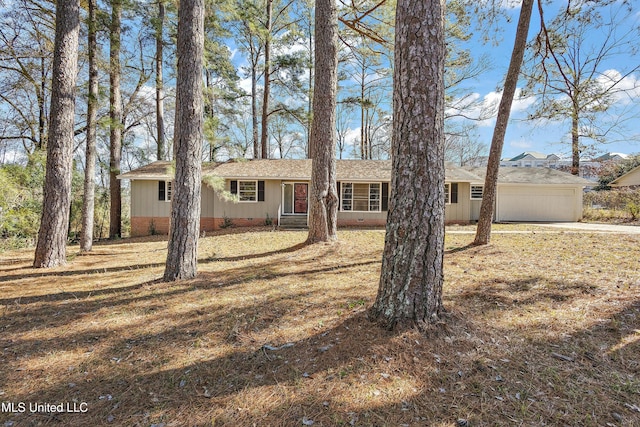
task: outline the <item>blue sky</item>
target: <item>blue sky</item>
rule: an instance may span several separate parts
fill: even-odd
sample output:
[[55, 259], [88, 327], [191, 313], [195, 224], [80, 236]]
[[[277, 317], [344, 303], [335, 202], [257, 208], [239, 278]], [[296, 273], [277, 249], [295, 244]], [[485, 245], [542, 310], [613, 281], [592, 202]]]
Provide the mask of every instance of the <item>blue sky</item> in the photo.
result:
[[[502, 158], [512, 157], [524, 151], [536, 151], [549, 154], [554, 153], [564, 156], [570, 156], [570, 146], [568, 142], [569, 121], [537, 121], [527, 120], [527, 112], [534, 108], [539, 99], [534, 97], [516, 99], [513, 104], [511, 120], [507, 129]], [[637, 71], [624, 79], [619, 85], [627, 89], [626, 94], [617, 97], [615, 105], [608, 113], [600, 116], [600, 121], [619, 121], [607, 138], [608, 144], [599, 145], [593, 154], [610, 152], [635, 153], [640, 152], [640, 87], [640, 73]], [[498, 45], [482, 44], [479, 40], [481, 35], [477, 33], [470, 45], [474, 53], [485, 53], [489, 56], [492, 67], [491, 71], [484, 74], [470, 84], [469, 88], [475, 97], [485, 105], [498, 105], [502, 93], [496, 90], [501, 84], [507, 69], [514, 41], [516, 25], [520, 9], [518, 1], [516, 7], [507, 10], [512, 17], [511, 22], [503, 22], [502, 31], [497, 35], [501, 41]], [[614, 77], [621, 71], [640, 64], [640, 56], [619, 55], [608, 60], [599, 67], [603, 82], [607, 80], [607, 76]], [[478, 134], [481, 141], [490, 144], [496, 117], [478, 123]], [[626, 31], [640, 24], [640, 2], [632, 2], [633, 11], [630, 18], [620, 25], [619, 29]], [[602, 45], [604, 37], [602, 29], [588, 32], [589, 38], [584, 45], [584, 51]], [[540, 17], [535, 5], [529, 32], [529, 40], [536, 35], [540, 27]], [[566, 6], [566, 1], [554, 1], [546, 7], [545, 18], [547, 22], [554, 16], [554, 9], [561, 5]], [[520, 90], [525, 85], [522, 79], [519, 85]]]
[[[499, 29], [491, 29], [486, 35], [477, 30], [467, 47], [477, 56], [486, 55], [491, 65], [490, 69], [477, 78], [466, 83], [466, 96], [477, 101], [476, 107], [465, 109], [464, 115], [478, 117], [489, 109], [496, 109], [501, 97], [501, 85], [509, 64], [520, 7], [520, 1], [502, 0], [505, 12], [512, 17], [510, 21], [503, 20], [498, 23]], [[506, 134], [502, 158], [513, 157], [525, 151], [535, 151], [548, 154], [555, 153], [567, 159], [570, 155], [569, 120], [543, 121], [532, 121], [526, 117], [539, 102], [539, 98], [532, 96], [521, 98], [524, 82], [521, 78], [516, 98], [513, 103], [511, 119]], [[612, 109], [598, 118], [601, 123], [626, 118], [607, 137], [608, 144], [598, 144], [595, 149], [585, 153], [585, 158], [609, 152], [617, 152], [629, 154], [640, 152], [640, 93], [640, 72], [636, 71], [625, 78], [619, 85], [629, 89], [625, 96], [620, 96]], [[631, 64], [640, 64], [640, 56], [621, 55], [604, 62], [598, 69], [602, 79], [628, 69]], [[487, 119], [475, 121], [477, 139], [489, 148], [495, 123], [495, 115]], [[632, 16], [618, 27], [625, 31], [640, 24], [640, 2], [634, 2]], [[593, 30], [588, 32], [589, 39], [584, 44], [585, 51], [601, 45], [605, 35], [602, 30]], [[560, 7], [566, 7], [566, 0], [545, 2], [545, 18], [547, 22], [553, 18]], [[354, 114], [349, 124], [348, 139], [353, 140], [360, 137], [359, 114]], [[238, 50], [234, 41], [230, 40], [233, 62], [239, 67], [247, 64], [244, 54]], [[529, 36], [530, 41], [538, 32], [540, 27], [540, 17], [535, 4]], [[249, 79], [243, 79], [240, 84], [248, 93], [250, 89]], [[480, 42], [484, 35], [491, 40], [487, 43]], [[619, 4], [614, 2], [613, 8], [618, 8]], [[606, 16], [609, 12], [605, 10], [602, 14]], [[303, 49], [299, 46], [292, 49]]]

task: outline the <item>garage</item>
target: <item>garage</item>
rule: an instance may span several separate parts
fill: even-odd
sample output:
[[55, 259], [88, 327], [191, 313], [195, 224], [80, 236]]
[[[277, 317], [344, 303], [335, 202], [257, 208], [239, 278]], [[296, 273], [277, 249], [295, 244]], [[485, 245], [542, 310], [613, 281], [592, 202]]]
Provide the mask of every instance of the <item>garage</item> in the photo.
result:
[[562, 187], [546, 185], [504, 184], [498, 186], [498, 191], [496, 203], [496, 221], [526, 221], [537, 222], [576, 221], [581, 218], [582, 188], [572, 187]]
[[[500, 167], [498, 174], [498, 178], [494, 220], [498, 222], [570, 222], [579, 221], [582, 217], [582, 203], [584, 188], [592, 185], [592, 183], [580, 177], [549, 168], [529, 167]], [[477, 182], [483, 182], [486, 172], [483, 168], [473, 168], [468, 169], [483, 179]], [[474, 203], [479, 205], [480, 201], [472, 201], [472, 219], [477, 221], [477, 216], [473, 216], [473, 212], [479, 212], [479, 206], [473, 206]]]

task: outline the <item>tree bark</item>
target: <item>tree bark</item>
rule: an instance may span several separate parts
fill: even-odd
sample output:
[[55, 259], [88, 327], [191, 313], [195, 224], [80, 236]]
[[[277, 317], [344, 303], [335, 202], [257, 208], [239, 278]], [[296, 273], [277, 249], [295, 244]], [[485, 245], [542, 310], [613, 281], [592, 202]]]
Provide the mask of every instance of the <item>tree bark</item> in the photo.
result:
[[[307, 158], [311, 158], [311, 152], [310, 154], [311, 146], [311, 130], [313, 114], [313, 89], [314, 73], [314, 66], [313, 62], [314, 56], [314, 42], [313, 37], [310, 37], [308, 43], [309, 41], [309, 57], [308, 78], [309, 80], [307, 90], [308, 101], [307, 106], [306, 124], [307, 130], [306, 146], [306, 150], [305, 150]], [[310, 34], [313, 29], [310, 29]]]
[[533, 5], [534, 0], [523, 0], [521, 8], [514, 46], [506, 78], [502, 97], [500, 102], [495, 126], [491, 144], [480, 212], [475, 239], [473, 245], [484, 245], [490, 242], [491, 226], [496, 198], [499, 166], [513, 99], [515, 93], [526, 46]]
[[309, 230], [307, 242], [311, 243], [333, 241], [337, 239], [337, 214], [338, 200], [336, 178], [335, 146], [336, 142], [336, 108], [338, 49], [337, 9], [334, 0], [317, 0], [315, 20], [315, 70], [313, 104], [313, 119], [311, 129], [311, 144], [312, 172], [310, 191]]
[[87, 110], [86, 159], [84, 182], [84, 193], [82, 209], [82, 229], [80, 243], [80, 247], [81, 251], [91, 251], [92, 247], [94, 230], [95, 188], [96, 146], [96, 130], [99, 88], [99, 83], [98, 70], [96, 58], [97, 50], [96, 23], [96, 16], [97, 0], [88, 0], [88, 57], [89, 79], [89, 89]]
[[179, 5], [178, 20], [177, 50], [176, 117], [174, 156], [176, 162], [174, 192], [171, 213], [171, 224], [164, 280], [169, 281], [192, 278], [197, 275], [197, 249], [200, 225], [202, 156], [204, 115], [203, 117], [202, 69], [204, 46], [204, 0], [182, 0]]
[[252, 128], [253, 150], [253, 158], [256, 159], [260, 158], [260, 150], [258, 134], [258, 114], [257, 99], [258, 95], [257, 90], [257, 64], [252, 63], [251, 76], [251, 99], [252, 121]]
[[444, 63], [445, 55], [444, 32], [444, 0], [398, 0], [396, 13], [395, 58], [394, 71], [391, 197], [389, 207], [380, 281], [376, 300], [369, 313], [370, 319], [389, 329], [399, 326], [421, 326], [437, 321], [442, 310], [444, 234]]
[[110, 169], [109, 173], [110, 181], [110, 220], [109, 237], [112, 239], [121, 237], [121, 213], [122, 209], [121, 192], [121, 183], [117, 178], [120, 172], [122, 145], [122, 103], [120, 87], [121, 70], [120, 59], [121, 29], [122, 0], [112, 0], [112, 13], [110, 27]]
[[[361, 159], [363, 160], [367, 159], [367, 155], [365, 126], [365, 91], [364, 72], [362, 69], [362, 75], [363, 77], [360, 83], [360, 120], [361, 124], [360, 133]], [[364, 64], [361, 68], [364, 69]]]
[[580, 156], [579, 133], [579, 108], [576, 100], [572, 100], [571, 123], [572, 152], [572, 161], [571, 174], [575, 175], [579, 175], [580, 167]]
[[56, 27], [54, 47], [54, 60], [52, 74], [51, 116], [49, 130], [43, 204], [43, 209], [34, 260], [34, 268], [47, 268], [65, 264], [71, 192], [72, 158], [74, 131], [76, 84], [78, 69], [79, 23], [79, 0], [58, 0], [56, 10]]
[[271, 75], [271, 43], [272, 21], [272, 6], [273, 0], [266, 0], [266, 24], [265, 33], [266, 35], [264, 47], [265, 51], [264, 56], [264, 79], [261, 126], [261, 158], [265, 159], [269, 158], [268, 141], [268, 136], [269, 106]]
[[162, 0], [158, 0], [158, 12], [156, 32], [156, 113], [157, 117], [156, 121], [157, 131], [157, 160], [166, 160], [165, 132], [164, 125], [164, 99], [163, 76], [163, 33], [165, 14], [165, 6]]
[[36, 92], [39, 109], [38, 140], [39, 146], [36, 147], [37, 151], [46, 148], [47, 137], [46, 136], [46, 125], [45, 96], [47, 85], [46, 59], [44, 53], [40, 61], [40, 89], [36, 88]]

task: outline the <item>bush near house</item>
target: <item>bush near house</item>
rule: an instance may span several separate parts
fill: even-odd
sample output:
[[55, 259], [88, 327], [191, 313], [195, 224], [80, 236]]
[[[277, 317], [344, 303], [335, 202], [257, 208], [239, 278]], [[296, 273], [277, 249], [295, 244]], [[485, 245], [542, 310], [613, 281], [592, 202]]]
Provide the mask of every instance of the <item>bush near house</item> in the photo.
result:
[[584, 205], [583, 216], [585, 220], [592, 221], [607, 221], [634, 222], [640, 220], [640, 189], [619, 188], [621, 189], [615, 189], [589, 192], [583, 197]]
[[[26, 165], [18, 164], [8, 164], [0, 165], [0, 229], [0, 252], [10, 249], [33, 246], [39, 229], [42, 210], [43, 190], [43, 185], [45, 177], [46, 157], [44, 152], [36, 152], [29, 157]], [[69, 242], [77, 241], [80, 233], [82, 220], [83, 182], [83, 172], [75, 167], [72, 178], [72, 200], [70, 208], [69, 229]], [[109, 200], [108, 189], [97, 185], [95, 200], [95, 224], [94, 237], [99, 238], [107, 237], [109, 226]], [[130, 230], [130, 225], [128, 200], [126, 187], [123, 191], [123, 230]]]
[[33, 154], [26, 165], [10, 164], [0, 166], [0, 208], [0, 238], [2, 242], [0, 248], [11, 248], [22, 247], [33, 243], [39, 227], [42, 203], [42, 184], [44, 179], [45, 163], [44, 155]]

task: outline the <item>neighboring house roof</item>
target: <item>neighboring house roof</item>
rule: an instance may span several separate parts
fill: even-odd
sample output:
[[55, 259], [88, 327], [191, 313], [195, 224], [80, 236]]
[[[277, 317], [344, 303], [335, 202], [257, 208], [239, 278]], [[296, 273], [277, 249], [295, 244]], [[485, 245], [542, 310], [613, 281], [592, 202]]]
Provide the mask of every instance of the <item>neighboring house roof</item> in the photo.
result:
[[524, 152], [514, 157], [509, 159], [504, 159], [501, 161], [513, 161], [513, 162], [521, 160], [543, 160], [556, 161], [562, 159], [558, 155], [554, 154], [549, 154], [549, 155], [537, 152]]
[[613, 187], [636, 186], [640, 186], [640, 165], [625, 174], [619, 177], [612, 181], [609, 185]]
[[[529, 184], [552, 185], [580, 185], [584, 186], [593, 185], [593, 183], [583, 178], [553, 169], [547, 168], [520, 168], [500, 167], [498, 174], [498, 183], [505, 184]], [[486, 175], [486, 168], [471, 168], [470, 171], [480, 177], [483, 183]]]
[[594, 159], [593, 160], [593, 161], [600, 162], [613, 160], [617, 161], [626, 159], [628, 156], [627, 154], [621, 153], [610, 152], [602, 155]]
[[510, 161], [516, 161], [524, 159], [528, 159], [543, 160], [547, 159], [549, 157], [547, 155], [537, 152], [524, 152], [510, 159], [507, 160]]

